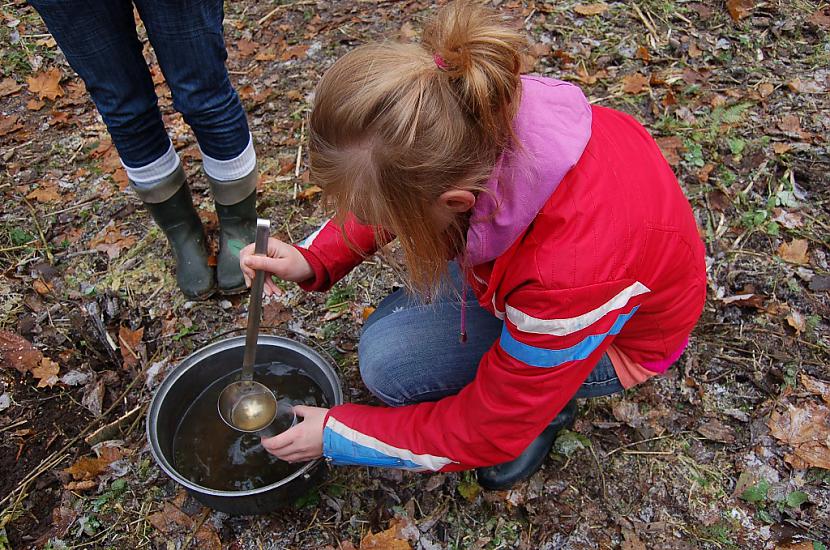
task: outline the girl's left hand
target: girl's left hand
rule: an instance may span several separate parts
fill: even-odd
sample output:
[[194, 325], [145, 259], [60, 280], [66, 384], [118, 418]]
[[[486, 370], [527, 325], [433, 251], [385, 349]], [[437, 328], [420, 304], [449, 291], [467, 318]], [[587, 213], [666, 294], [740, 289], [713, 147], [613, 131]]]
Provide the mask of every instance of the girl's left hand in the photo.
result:
[[303, 418], [297, 425], [276, 436], [261, 439], [263, 447], [270, 453], [287, 462], [295, 462], [308, 461], [322, 456], [323, 444], [323, 425], [329, 409], [299, 405], [294, 407], [296, 415]]

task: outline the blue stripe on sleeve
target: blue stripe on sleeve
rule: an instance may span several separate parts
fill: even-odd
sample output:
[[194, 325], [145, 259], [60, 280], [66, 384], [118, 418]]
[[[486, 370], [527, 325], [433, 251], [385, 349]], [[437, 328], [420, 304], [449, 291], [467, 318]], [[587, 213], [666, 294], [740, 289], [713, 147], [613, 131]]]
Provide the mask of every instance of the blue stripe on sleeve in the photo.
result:
[[387, 467], [414, 470], [425, 470], [423, 466], [411, 461], [388, 455], [379, 451], [360, 444], [345, 437], [326, 427], [323, 436], [323, 454], [336, 465], [351, 465], [364, 466]]
[[636, 306], [628, 314], [620, 314], [614, 324], [606, 333], [589, 336], [574, 346], [559, 350], [554, 350], [536, 347], [517, 341], [510, 333], [505, 322], [499, 343], [502, 349], [509, 355], [515, 359], [531, 366], [546, 368], [556, 367], [570, 361], [587, 359], [598, 347], [607, 336], [618, 334], [627, 321], [632, 317], [640, 306]]

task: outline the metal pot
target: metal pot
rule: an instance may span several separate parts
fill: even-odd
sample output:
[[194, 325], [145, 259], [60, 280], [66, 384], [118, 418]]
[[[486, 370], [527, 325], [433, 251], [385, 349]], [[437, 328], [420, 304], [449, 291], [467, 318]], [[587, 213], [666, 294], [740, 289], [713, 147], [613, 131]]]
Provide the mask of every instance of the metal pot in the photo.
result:
[[[210, 508], [234, 515], [248, 515], [265, 513], [291, 504], [318, 482], [325, 470], [322, 460], [318, 459], [305, 464], [302, 468], [278, 482], [252, 490], [236, 491], [220, 491], [197, 485], [177, 472], [173, 465], [173, 442], [177, 425], [189, 406], [205, 388], [241, 365], [244, 348], [244, 337], [235, 337], [213, 343], [195, 352], [183, 360], [165, 379], [152, 399], [147, 417], [147, 435], [153, 457], [164, 472], [187, 490], [199, 501]], [[257, 341], [257, 363], [282, 362], [304, 370], [322, 390], [330, 406], [342, 404], [343, 397], [339, 379], [331, 364], [319, 353], [305, 345], [289, 339], [270, 335], [260, 335]]]

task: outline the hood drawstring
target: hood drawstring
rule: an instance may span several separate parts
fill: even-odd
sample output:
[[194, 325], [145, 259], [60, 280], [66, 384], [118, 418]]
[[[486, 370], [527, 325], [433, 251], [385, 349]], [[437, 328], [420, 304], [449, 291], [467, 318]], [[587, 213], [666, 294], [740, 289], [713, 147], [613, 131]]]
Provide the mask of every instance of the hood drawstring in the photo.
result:
[[467, 342], [466, 319], [467, 305], [466, 301], [467, 281], [465, 274], [462, 273], [461, 309], [460, 329], [459, 342], [463, 344]]

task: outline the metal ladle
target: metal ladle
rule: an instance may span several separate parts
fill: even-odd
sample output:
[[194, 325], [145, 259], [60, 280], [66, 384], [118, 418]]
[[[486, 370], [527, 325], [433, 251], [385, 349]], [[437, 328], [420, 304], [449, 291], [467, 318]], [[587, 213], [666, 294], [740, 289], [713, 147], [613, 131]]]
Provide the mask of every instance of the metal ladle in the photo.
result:
[[[265, 271], [257, 270], [251, 286], [248, 313], [248, 321], [242, 367], [240, 379], [231, 383], [223, 389], [218, 399], [218, 411], [223, 421], [235, 430], [262, 435], [276, 435], [265, 430], [273, 424], [278, 412], [278, 403], [274, 394], [267, 386], [253, 380], [258, 336], [261, 318], [264, 281]], [[258, 219], [257, 223], [254, 254], [260, 255], [267, 254], [267, 243], [270, 231], [270, 222], [266, 219]]]

